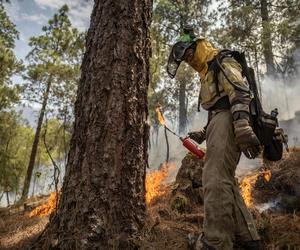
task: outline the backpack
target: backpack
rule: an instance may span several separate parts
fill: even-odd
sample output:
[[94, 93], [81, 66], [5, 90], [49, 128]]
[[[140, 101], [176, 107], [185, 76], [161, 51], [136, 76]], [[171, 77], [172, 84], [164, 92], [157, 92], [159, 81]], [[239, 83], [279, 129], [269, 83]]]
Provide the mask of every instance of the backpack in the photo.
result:
[[[275, 130], [278, 125], [278, 121], [277, 117], [278, 113], [277, 109], [272, 110], [270, 114], [264, 112], [259, 96], [254, 70], [248, 66], [246, 61], [245, 54], [237, 51], [222, 50], [217, 56], [212, 63], [212, 68], [216, 77], [221, 70], [228, 82], [232, 84], [236, 88], [237, 88], [236, 84], [232, 83], [226, 74], [221, 64], [222, 59], [226, 57], [232, 57], [241, 65], [242, 69], [242, 76], [247, 79], [248, 84], [249, 82], [250, 93], [253, 97], [250, 103], [250, 123], [254, 132], [258, 138], [262, 146], [264, 146], [263, 155], [264, 158], [270, 161], [277, 161], [282, 159], [283, 151], [283, 144], [281, 140], [276, 139], [275, 134]], [[216, 85], [217, 95], [219, 92], [218, 83], [216, 79]], [[245, 91], [242, 88], [241, 91]]]

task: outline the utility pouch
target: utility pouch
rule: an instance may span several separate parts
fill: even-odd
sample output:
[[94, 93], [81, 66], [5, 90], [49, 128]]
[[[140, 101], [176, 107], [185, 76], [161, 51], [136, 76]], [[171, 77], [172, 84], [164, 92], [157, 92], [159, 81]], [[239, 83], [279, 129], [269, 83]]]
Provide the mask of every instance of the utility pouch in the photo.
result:
[[276, 139], [275, 136], [275, 130], [278, 124], [277, 118], [273, 116], [262, 111], [259, 116], [255, 115], [252, 115], [252, 126], [255, 133], [261, 143], [264, 147], [263, 154], [263, 158], [264, 158], [270, 161], [277, 161], [281, 159], [283, 154], [283, 145], [281, 141]]

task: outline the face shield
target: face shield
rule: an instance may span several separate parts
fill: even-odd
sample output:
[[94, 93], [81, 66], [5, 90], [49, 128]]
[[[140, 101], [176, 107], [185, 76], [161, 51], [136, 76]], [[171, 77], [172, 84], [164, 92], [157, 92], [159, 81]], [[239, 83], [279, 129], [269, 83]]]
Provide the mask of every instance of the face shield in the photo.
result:
[[177, 70], [180, 65], [180, 64], [184, 59], [184, 55], [186, 51], [193, 43], [194, 42], [184, 42], [180, 41], [175, 44], [174, 45], [169, 56], [167, 67], [167, 72], [170, 77], [170, 78], [174, 78], [176, 74]]

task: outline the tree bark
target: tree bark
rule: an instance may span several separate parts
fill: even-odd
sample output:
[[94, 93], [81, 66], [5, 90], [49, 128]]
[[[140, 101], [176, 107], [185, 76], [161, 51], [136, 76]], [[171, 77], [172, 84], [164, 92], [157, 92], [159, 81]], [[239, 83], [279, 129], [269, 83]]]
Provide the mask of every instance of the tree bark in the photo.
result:
[[186, 132], [187, 122], [187, 114], [186, 95], [186, 83], [184, 77], [180, 80], [179, 91], [179, 134], [182, 134]]
[[[186, 97], [186, 82], [185, 75], [179, 80], [179, 134], [182, 134], [186, 132], [187, 122], [187, 116]], [[188, 0], [184, 0], [183, 3], [183, 9], [180, 18], [180, 23], [181, 32], [185, 26], [189, 24], [188, 22], [189, 14], [189, 7], [190, 1]]]
[[270, 28], [269, 12], [268, 7], [268, 1], [266, 0], [261, 0], [260, 2], [261, 6], [261, 10], [262, 26], [263, 29], [262, 34], [262, 42], [263, 52], [266, 64], [267, 72], [268, 75], [271, 75], [275, 73], [275, 69], [274, 58], [272, 47], [272, 38], [271, 36], [272, 32]]
[[9, 193], [9, 191], [6, 191], [7, 207], [8, 206], [10, 206]]
[[47, 83], [45, 93], [44, 93], [42, 105], [38, 120], [38, 122], [35, 134], [31, 152], [30, 159], [28, 164], [27, 171], [24, 182], [22, 194], [21, 198], [21, 202], [25, 200], [28, 196], [30, 185], [32, 175], [35, 163], [36, 156], [38, 148], [39, 140], [44, 117], [47, 105], [48, 100], [51, 87], [52, 80], [51, 76], [50, 76]]
[[56, 215], [51, 219], [50, 224], [31, 249], [138, 249], [138, 243], [139, 233], [144, 224], [145, 208], [145, 176], [148, 157], [147, 153], [149, 132], [149, 127], [147, 123], [148, 110], [147, 105], [147, 92], [149, 81], [150, 34], [149, 28], [151, 20], [152, 0], [143, 1], [137, 0], [126, 1], [104, 0], [96, 0], [94, 6], [89, 30], [87, 35], [86, 50], [82, 66], [82, 75], [78, 90], [77, 100], [75, 104], [75, 122], [59, 207]]
[[167, 150], [166, 155], [166, 163], [170, 162], [169, 161], [169, 142], [167, 133], [167, 129], [168, 128], [164, 127], [164, 132], [166, 143]]

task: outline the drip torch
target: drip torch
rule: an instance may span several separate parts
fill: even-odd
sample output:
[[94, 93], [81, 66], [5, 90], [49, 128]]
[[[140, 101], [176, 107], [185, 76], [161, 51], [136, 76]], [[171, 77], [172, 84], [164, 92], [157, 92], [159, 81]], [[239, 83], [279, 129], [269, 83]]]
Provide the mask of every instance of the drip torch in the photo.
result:
[[166, 122], [163, 115], [161, 111], [161, 107], [159, 103], [158, 103], [156, 107], [156, 111], [158, 119], [161, 125], [162, 125], [171, 133], [177, 137], [182, 141], [184, 147], [188, 149], [189, 151], [195, 155], [200, 159], [201, 159], [204, 157], [205, 153], [198, 147], [196, 143], [195, 143], [188, 137], [183, 138], [167, 127]]
[[195, 155], [200, 159], [202, 159], [205, 155], [205, 154], [189, 137], [186, 137], [184, 138], [180, 136], [173, 131], [169, 129], [166, 125], [164, 125], [167, 130], [171, 133], [179, 138], [182, 142], [183, 146], [189, 150], [189, 151]]

